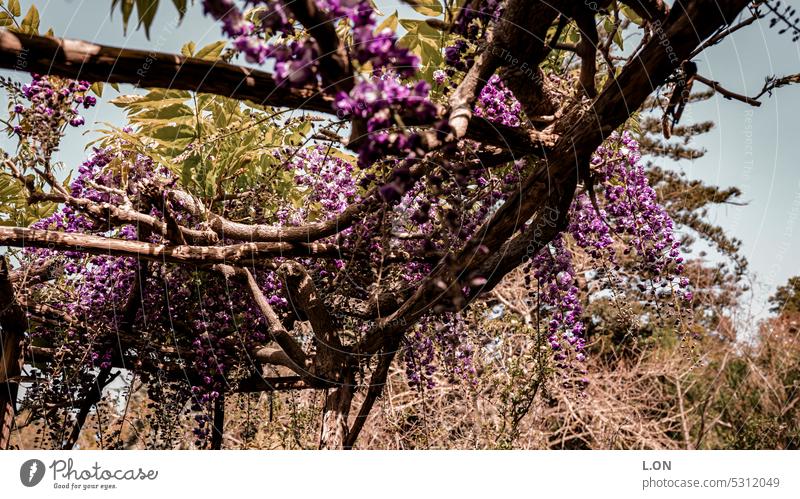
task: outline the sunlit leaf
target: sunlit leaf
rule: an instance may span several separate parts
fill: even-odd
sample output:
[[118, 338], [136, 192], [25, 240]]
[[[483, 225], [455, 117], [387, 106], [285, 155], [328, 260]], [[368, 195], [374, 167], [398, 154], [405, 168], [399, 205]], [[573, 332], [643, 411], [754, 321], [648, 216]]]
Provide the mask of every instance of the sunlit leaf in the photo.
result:
[[220, 56], [226, 45], [226, 41], [218, 41], [205, 46], [198, 50], [194, 57], [201, 59], [212, 60], [217, 60]]
[[0, 27], [14, 26], [14, 22], [13, 17], [11, 17], [8, 13], [4, 12], [0, 12]]
[[21, 15], [21, 7], [19, 1], [20, 0], [9, 0], [8, 5], [8, 9], [11, 14], [16, 17], [17, 16]]
[[182, 46], [180, 51], [182, 56], [188, 57], [192, 57], [196, 48], [196, 46], [194, 42], [190, 41]]
[[644, 20], [632, 9], [626, 5], [622, 5], [619, 10], [632, 22], [640, 26], [644, 25]]
[[428, 16], [438, 16], [443, 13], [443, 9], [440, 0], [408, 0], [407, 3], [416, 11], [421, 14]]
[[376, 28], [375, 32], [378, 33], [387, 28], [391, 29], [393, 31], [397, 31], [398, 25], [398, 14], [396, 10], [394, 13], [384, 19], [380, 25]]
[[21, 32], [29, 34], [38, 34], [38, 31], [40, 23], [40, 16], [37, 8], [32, 5], [25, 16], [20, 24]]

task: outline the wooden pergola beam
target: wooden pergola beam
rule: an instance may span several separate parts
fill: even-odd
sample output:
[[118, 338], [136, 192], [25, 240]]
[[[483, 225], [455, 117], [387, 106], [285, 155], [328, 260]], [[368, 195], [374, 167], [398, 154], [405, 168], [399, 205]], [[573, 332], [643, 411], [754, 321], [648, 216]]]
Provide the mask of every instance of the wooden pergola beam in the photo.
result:
[[144, 88], [164, 88], [214, 94], [232, 98], [251, 101], [257, 104], [278, 107], [285, 107], [330, 113], [332, 101], [316, 88], [291, 88], [278, 85], [269, 73], [224, 62], [200, 59], [159, 52], [111, 47], [78, 40], [23, 34], [0, 29], [0, 67], [12, 70], [59, 76], [71, 79], [110, 83], [125, 83]]

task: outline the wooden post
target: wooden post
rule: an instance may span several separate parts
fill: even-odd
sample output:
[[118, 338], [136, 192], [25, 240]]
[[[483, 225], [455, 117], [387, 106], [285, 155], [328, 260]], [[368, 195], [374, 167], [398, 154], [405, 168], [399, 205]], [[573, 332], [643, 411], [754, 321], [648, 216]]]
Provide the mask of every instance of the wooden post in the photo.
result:
[[215, 401], [214, 410], [214, 417], [212, 431], [211, 450], [221, 450], [223, 441], [224, 431], [225, 405], [225, 392], [221, 391], [218, 397]]
[[0, 449], [7, 449], [10, 444], [11, 431], [16, 411], [16, 400], [18, 392], [19, 384], [11, 379], [20, 376], [23, 360], [22, 344], [27, 324], [25, 314], [17, 302], [13, 287], [9, 277], [9, 272], [7, 260], [3, 256], [0, 260], [0, 349], [0, 408], [2, 417], [0, 431]]

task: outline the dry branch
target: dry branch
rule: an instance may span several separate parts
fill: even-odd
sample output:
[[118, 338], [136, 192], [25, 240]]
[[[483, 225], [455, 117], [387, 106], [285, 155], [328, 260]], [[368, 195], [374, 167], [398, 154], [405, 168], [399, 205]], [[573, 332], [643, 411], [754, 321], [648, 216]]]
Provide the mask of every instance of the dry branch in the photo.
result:
[[209, 265], [223, 263], [235, 265], [242, 264], [249, 264], [278, 257], [300, 256], [326, 258], [342, 258], [343, 254], [336, 245], [312, 243], [244, 243], [221, 246], [213, 246], [167, 245], [111, 238], [79, 233], [70, 233], [37, 229], [0, 227], [0, 246], [42, 248], [61, 251], [77, 251], [90, 254], [113, 256], [132, 257], [161, 262], [195, 265]]

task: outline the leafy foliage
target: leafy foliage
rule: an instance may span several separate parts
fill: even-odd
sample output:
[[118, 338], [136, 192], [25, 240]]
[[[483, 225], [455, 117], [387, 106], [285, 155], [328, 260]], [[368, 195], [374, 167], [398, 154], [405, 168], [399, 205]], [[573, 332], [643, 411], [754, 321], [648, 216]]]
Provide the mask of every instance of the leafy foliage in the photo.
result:
[[[117, 10], [122, 17], [123, 28], [126, 32], [135, 8], [136, 13], [137, 29], [144, 28], [147, 37], [149, 38], [150, 34], [150, 29], [158, 11], [159, 4], [159, 0], [112, 0], [111, 7], [112, 14]], [[173, 5], [177, 11], [180, 19], [183, 19], [188, 7], [188, 0], [172, 0]]]

